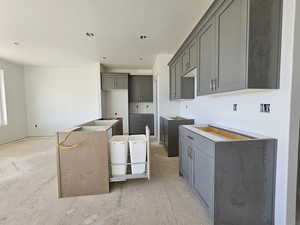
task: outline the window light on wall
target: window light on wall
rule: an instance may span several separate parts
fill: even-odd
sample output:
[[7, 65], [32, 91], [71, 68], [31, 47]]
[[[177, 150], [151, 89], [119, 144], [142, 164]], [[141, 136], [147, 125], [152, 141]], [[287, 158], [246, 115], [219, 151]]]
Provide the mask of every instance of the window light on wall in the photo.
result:
[[0, 69], [0, 127], [3, 126], [7, 125], [7, 116], [6, 99], [5, 86], [4, 71]]

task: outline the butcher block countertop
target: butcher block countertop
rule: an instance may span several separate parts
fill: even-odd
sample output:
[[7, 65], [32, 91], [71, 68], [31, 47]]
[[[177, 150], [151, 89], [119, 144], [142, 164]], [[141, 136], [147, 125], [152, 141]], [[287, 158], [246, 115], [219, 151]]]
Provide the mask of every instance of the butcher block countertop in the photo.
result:
[[230, 128], [214, 124], [209, 124], [211, 125], [183, 125], [182, 127], [188, 129], [193, 132], [209, 139], [215, 142], [222, 142], [243, 141], [248, 141], [262, 139], [273, 139], [262, 135], [244, 131], [238, 130], [239, 129]]

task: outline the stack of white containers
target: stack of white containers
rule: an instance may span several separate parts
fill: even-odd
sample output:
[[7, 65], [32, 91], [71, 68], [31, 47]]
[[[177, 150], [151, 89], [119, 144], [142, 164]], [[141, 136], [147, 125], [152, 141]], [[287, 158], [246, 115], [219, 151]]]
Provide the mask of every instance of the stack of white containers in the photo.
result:
[[146, 166], [145, 161], [146, 163], [146, 136], [144, 135], [131, 135], [133, 136], [129, 136], [129, 143], [131, 163], [131, 168], [132, 174], [140, 174], [145, 173]]
[[110, 140], [110, 152], [111, 170], [112, 176], [116, 176], [125, 175], [127, 171], [127, 167], [128, 149], [128, 136], [124, 135], [122, 136], [113, 136]]
[[127, 174], [128, 154], [128, 142], [129, 144], [130, 152], [131, 170], [132, 174], [141, 174], [145, 173], [146, 167], [146, 135], [132, 135], [130, 136], [126, 135], [121, 136], [113, 136], [110, 140], [110, 158], [111, 162], [112, 176], [121, 176]]

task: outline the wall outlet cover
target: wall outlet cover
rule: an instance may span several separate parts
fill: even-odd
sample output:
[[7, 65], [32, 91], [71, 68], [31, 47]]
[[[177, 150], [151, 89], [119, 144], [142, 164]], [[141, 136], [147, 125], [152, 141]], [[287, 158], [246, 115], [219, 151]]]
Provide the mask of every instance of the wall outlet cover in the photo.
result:
[[238, 104], [237, 106], [237, 104], [233, 104], [233, 111], [237, 111]]
[[271, 105], [269, 104], [260, 104], [260, 112], [266, 113], [270, 113], [271, 109]]

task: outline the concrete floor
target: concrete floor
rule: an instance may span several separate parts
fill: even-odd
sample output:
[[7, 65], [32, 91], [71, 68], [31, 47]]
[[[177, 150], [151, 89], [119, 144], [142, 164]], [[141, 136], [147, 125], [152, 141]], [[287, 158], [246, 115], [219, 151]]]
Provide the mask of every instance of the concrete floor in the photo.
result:
[[152, 170], [152, 178], [150, 182], [146, 180], [134, 180], [123, 183], [119, 183], [111, 185], [111, 193], [102, 195], [57, 199], [57, 189], [55, 143], [55, 138], [30, 138], [18, 142], [0, 146], [0, 224], [11, 225], [29, 224], [34, 225], [88, 225], [92, 224], [101, 225], [208, 225], [209, 221], [203, 208], [193, 195], [182, 178], [178, 176], [178, 158], [168, 158], [164, 149], [153, 145], [151, 150]]

